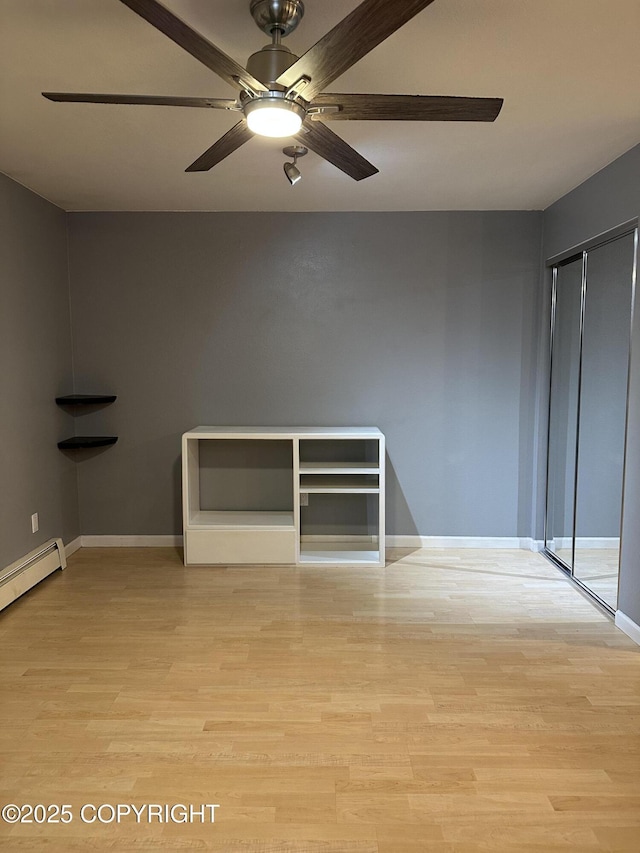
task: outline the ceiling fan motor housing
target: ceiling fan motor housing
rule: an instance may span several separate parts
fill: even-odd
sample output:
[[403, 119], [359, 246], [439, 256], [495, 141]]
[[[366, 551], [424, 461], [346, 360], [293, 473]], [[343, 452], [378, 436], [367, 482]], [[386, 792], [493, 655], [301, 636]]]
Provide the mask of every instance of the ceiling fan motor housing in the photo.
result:
[[304, 14], [304, 5], [302, 0], [251, 0], [250, 11], [258, 27], [270, 36], [277, 31], [283, 37], [294, 31]]
[[246, 65], [247, 71], [271, 90], [284, 90], [285, 88], [275, 82], [281, 74], [285, 72], [298, 58], [285, 46], [281, 44], [269, 44], [249, 57]]

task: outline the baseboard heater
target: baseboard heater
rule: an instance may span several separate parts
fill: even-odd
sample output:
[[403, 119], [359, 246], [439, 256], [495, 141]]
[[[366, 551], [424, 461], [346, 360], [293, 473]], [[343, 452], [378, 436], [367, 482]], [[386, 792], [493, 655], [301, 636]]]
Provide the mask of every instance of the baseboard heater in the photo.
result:
[[0, 575], [0, 611], [57, 569], [65, 569], [66, 563], [64, 546], [61, 539], [51, 539], [43, 545], [7, 567]]

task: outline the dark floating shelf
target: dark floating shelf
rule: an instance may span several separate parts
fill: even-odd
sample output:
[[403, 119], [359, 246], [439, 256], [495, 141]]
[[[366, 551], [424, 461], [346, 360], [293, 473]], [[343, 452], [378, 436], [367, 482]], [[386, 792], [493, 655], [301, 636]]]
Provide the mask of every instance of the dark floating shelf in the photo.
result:
[[[116, 395], [92, 394], [74, 394], [56, 397], [55, 401], [58, 405], [72, 407], [111, 404], [117, 399]], [[71, 450], [83, 448], [93, 448], [110, 446], [117, 442], [118, 436], [75, 436], [57, 443], [58, 448]], [[75, 415], [80, 414], [76, 409], [69, 413]]]
[[59, 405], [80, 405], [103, 404], [113, 403], [117, 399], [116, 395], [102, 395], [81, 394], [77, 395], [69, 395], [57, 397], [55, 398], [55, 402]]
[[74, 437], [58, 442], [58, 448], [63, 449], [93, 448], [97, 447], [113, 445], [117, 442], [118, 436], [80, 436]]

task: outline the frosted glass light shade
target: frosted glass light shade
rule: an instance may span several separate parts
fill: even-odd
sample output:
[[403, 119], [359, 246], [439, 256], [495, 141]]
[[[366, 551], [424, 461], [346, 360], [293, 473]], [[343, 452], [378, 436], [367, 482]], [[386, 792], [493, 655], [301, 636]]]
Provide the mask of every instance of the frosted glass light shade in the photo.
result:
[[273, 138], [294, 136], [301, 129], [304, 110], [297, 103], [279, 98], [274, 97], [257, 99], [248, 103], [245, 107], [245, 115], [249, 129], [256, 134]]

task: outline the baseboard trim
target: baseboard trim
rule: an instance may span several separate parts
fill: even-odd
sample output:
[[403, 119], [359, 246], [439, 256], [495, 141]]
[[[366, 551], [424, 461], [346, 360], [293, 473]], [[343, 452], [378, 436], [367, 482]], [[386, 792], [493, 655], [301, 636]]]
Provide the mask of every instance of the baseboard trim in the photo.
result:
[[184, 538], [180, 535], [81, 535], [81, 547], [173, 547], [182, 546]]
[[530, 538], [514, 537], [482, 537], [446, 536], [393, 535], [389, 535], [385, 537], [386, 546], [390, 548], [419, 548], [446, 549], [453, 548], [494, 549], [510, 549], [538, 551], [542, 550], [543, 543]]
[[[620, 537], [576, 537], [576, 547], [584, 549], [615, 549], [620, 547]], [[571, 537], [557, 537], [549, 542], [551, 550], [568, 549], [572, 548], [573, 541]]]
[[640, 626], [623, 613], [622, 611], [618, 610], [615, 615], [615, 625], [628, 636], [637, 644], [640, 645]]
[[[531, 538], [509, 537], [421, 536], [417, 535], [387, 535], [385, 539], [386, 548], [421, 548], [442, 549], [459, 548], [492, 549], [507, 549], [541, 551], [544, 543]], [[67, 547], [74, 545], [73, 551], [80, 547], [178, 547], [183, 545], [183, 537], [179, 535], [82, 535]], [[80, 545], [74, 546], [79, 541]]]
[[74, 539], [64, 546], [65, 554], [66, 559], [82, 547], [82, 539], [80, 535]]

